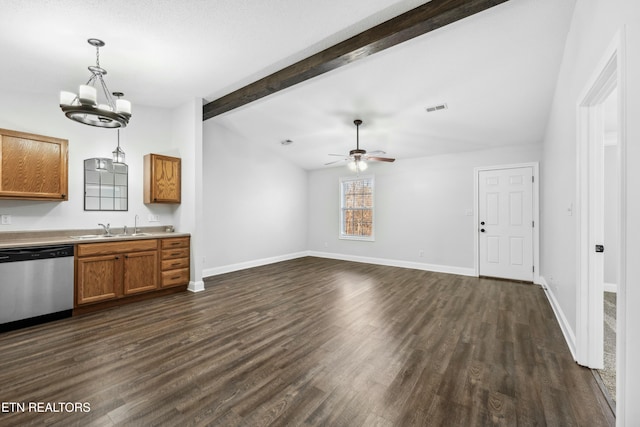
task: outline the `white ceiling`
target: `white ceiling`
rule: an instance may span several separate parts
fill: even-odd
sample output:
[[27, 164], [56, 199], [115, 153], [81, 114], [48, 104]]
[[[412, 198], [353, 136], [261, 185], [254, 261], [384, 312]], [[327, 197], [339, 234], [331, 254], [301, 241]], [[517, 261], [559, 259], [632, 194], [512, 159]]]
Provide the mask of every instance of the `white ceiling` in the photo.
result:
[[[514, 0], [212, 119], [307, 169], [315, 169], [332, 160], [327, 153], [346, 153], [355, 146], [354, 118], [364, 119], [361, 129], [361, 147], [370, 151], [381, 150], [398, 159], [511, 145], [539, 143], [543, 137], [560, 62], [575, 0]], [[215, 99], [388, 19], [422, 4], [424, 0], [321, 0], [181, 0], [66, 0], [48, 1], [0, 0], [0, 13], [4, 19], [0, 29], [0, 90], [29, 91], [50, 96], [55, 104], [60, 89], [73, 90], [90, 76], [86, 68], [95, 62], [95, 50], [85, 42], [90, 37], [102, 38], [107, 44], [101, 51], [101, 65], [109, 71], [106, 79], [110, 89], [123, 92], [135, 105], [174, 107], [194, 97]], [[427, 114], [424, 107], [445, 102], [449, 109]], [[284, 139], [294, 140], [293, 145], [281, 146]]]

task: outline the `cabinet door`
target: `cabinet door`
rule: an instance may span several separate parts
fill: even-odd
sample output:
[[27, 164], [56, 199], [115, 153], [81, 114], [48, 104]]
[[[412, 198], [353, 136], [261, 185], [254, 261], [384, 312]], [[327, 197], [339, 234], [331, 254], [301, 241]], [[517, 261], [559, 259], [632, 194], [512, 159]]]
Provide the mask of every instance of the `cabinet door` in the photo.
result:
[[122, 270], [121, 255], [106, 255], [104, 256], [81, 258], [77, 260], [77, 305], [85, 304], [117, 298], [120, 293]]
[[157, 251], [149, 251], [147, 252], [141, 252], [129, 253], [124, 255], [124, 294], [127, 295], [152, 290], [158, 288], [158, 281], [157, 277], [158, 267], [158, 258]]
[[9, 199], [60, 200], [68, 200], [67, 190], [68, 184], [68, 140], [0, 129], [0, 198]]
[[181, 203], [181, 159], [172, 157], [153, 154], [145, 155], [145, 175], [144, 179], [145, 183], [144, 200], [145, 203]]

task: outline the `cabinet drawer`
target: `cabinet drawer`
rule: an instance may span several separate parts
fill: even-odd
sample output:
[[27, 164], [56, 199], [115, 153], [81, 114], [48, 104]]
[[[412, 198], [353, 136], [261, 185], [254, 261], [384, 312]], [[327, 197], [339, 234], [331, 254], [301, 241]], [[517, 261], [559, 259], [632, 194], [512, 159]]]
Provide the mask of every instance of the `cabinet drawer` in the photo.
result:
[[98, 255], [129, 252], [142, 251], [148, 251], [157, 250], [158, 244], [158, 239], [145, 239], [147, 240], [126, 241], [103, 243], [90, 243], [77, 245], [77, 257], [94, 255]]
[[182, 285], [188, 284], [190, 276], [189, 268], [185, 268], [181, 269], [162, 272], [162, 281], [161, 286], [164, 287]]
[[190, 241], [189, 237], [182, 237], [178, 238], [166, 238], [161, 240], [161, 249], [179, 248], [188, 247], [190, 246], [189, 241]]
[[182, 258], [188, 258], [190, 254], [190, 250], [188, 247], [186, 248], [168, 249], [162, 250], [162, 260]]
[[164, 271], [175, 269], [179, 269], [189, 267], [190, 262], [189, 258], [181, 258], [177, 259], [167, 259], [162, 261], [161, 269]]

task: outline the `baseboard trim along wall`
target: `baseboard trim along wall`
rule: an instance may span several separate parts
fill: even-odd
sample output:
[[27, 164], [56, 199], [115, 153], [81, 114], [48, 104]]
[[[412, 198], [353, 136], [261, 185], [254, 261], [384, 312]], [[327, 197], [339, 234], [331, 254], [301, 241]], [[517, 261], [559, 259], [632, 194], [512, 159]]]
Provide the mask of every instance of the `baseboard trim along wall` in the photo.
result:
[[209, 277], [241, 270], [280, 262], [308, 256], [364, 263], [406, 268], [428, 271], [468, 276], [475, 277], [475, 270], [471, 268], [438, 265], [380, 258], [366, 257], [351, 255], [312, 251], [305, 251], [273, 257], [249, 261], [223, 266], [205, 269], [203, 271], [203, 277]]
[[272, 257], [254, 260], [233, 264], [218, 267], [203, 269], [203, 276], [204, 278], [218, 275], [242, 270], [280, 262], [308, 256], [308, 252], [305, 251], [299, 252]]
[[540, 284], [544, 290], [552, 308], [568, 346], [574, 360], [577, 361], [576, 352], [576, 341], [575, 334], [567, 320], [565, 315], [554, 294], [543, 276], [539, 276]]
[[451, 266], [447, 266], [390, 259], [368, 257], [313, 251], [309, 251], [308, 255], [316, 257], [373, 264], [396, 267], [408, 268], [413, 269], [444, 273], [468, 276], [476, 276], [474, 268], [468, 268]]
[[195, 293], [196, 292], [200, 292], [205, 290], [204, 283], [203, 281], [190, 281], [187, 290]]

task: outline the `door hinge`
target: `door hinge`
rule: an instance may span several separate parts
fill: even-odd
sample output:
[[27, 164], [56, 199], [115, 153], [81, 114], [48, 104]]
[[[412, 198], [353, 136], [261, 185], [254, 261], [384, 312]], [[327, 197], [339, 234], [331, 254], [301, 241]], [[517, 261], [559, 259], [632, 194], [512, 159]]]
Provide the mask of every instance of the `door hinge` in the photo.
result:
[[532, 228], [535, 227], [535, 221], [532, 221]]
[[534, 181], [535, 177], [533, 175], [532, 177], [532, 183], [534, 183]]
[[535, 266], [532, 266], [532, 272], [535, 272]]

